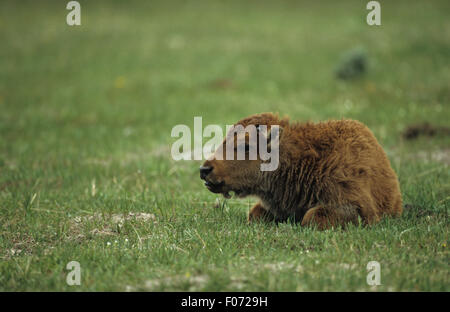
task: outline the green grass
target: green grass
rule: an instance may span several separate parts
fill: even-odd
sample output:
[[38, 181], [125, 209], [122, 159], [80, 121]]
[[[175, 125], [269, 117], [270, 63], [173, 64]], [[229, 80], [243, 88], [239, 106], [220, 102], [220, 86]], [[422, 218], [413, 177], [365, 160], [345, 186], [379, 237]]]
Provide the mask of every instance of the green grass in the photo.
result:
[[[0, 2], [0, 291], [130, 290], [287, 291], [449, 291], [449, 205], [450, 199], [449, 136], [438, 136], [406, 142], [400, 134], [408, 125], [425, 121], [441, 126], [449, 125], [450, 113], [450, 26], [448, 1], [382, 1], [382, 27], [366, 25], [366, 1], [281, 1], [182, 1], [174, 3], [147, 1], [82, 1], [82, 27], [66, 26], [66, 1], [11, 1]], [[205, 189], [198, 176], [199, 161], [173, 161], [170, 156], [171, 128], [178, 124], [193, 124], [193, 116], [202, 116], [204, 124], [230, 124], [247, 115], [272, 110], [295, 120], [358, 119], [371, 128], [387, 152], [399, 176], [404, 202], [413, 205], [400, 219], [386, 219], [374, 226], [322, 232], [292, 224], [246, 224], [246, 213], [254, 199], [224, 201]], [[335, 80], [333, 73], [343, 53], [359, 46], [368, 51], [369, 71], [362, 79], [346, 82]], [[366, 285], [366, 264], [373, 259], [381, 263], [381, 286], [373, 287]], [[66, 264], [74, 259], [82, 265], [81, 286], [66, 285]], [[153, 214], [155, 219], [129, 219], [119, 226], [110, 218], [131, 212]]]

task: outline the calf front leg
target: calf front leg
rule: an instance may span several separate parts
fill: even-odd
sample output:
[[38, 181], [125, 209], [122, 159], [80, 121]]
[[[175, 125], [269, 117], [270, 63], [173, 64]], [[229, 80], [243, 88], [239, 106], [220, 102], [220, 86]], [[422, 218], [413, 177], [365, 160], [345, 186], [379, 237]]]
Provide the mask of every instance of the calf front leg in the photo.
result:
[[274, 221], [274, 215], [269, 212], [266, 210], [264, 208], [261, 204], [262, 203], [258, 203], [250, 209], [248, 216], [248, 222], [260, 221], [271, 222], [269, 221]]

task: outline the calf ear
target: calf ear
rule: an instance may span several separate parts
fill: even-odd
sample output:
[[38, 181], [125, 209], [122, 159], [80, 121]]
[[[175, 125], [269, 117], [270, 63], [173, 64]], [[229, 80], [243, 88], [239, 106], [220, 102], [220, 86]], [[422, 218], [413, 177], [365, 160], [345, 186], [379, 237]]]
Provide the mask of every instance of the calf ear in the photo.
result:
[[[281, 133], [283, 132], [283, 128], [281, 126], [277, 125], [272, 125], [270, 129], [267, 129], [267, 126], [263, 125], [264, 126], [257, 125], [256, 128], [259, 135], [265, 137], [266, 139], [267, 148], [270, 149], [272, 140], [273, 137], [274, 141], [278, 139], [278, 144], [281, 137]], [[264, 140], [260, 136], [260, 140]]]
[[[267, 131], [267, 146], [269, 147], [271, 146], [271, 142], [277, 140], [278, 138], [278, 144], [281, 137], [283, 130], [283, 129], [281, 126], [277, 125], [272, 125], [270, 130]], [[273, 141], [272, 139], [273, 137]]]

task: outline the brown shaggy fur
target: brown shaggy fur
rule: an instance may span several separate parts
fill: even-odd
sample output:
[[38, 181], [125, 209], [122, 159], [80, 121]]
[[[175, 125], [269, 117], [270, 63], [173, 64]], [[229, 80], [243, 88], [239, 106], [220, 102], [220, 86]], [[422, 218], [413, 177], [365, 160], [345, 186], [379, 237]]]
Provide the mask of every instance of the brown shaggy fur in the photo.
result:
[[279, 167], [274, 171], [260, 171], [261, 160], [216, 160], [217, 153], [205, 162], [203, 166], [212, 168], [211, 172], [204, 178], [210, 191], [227, 195], [231, 190], [241, 197], [252, 195], [257, 197], [261, 200], [249, 211], [249, 221], [262, 220], [284, 221], [290, 218], [304, 225], [314, 225], [321, 229], [340, 226], [350, 223], [357, 224], [359, 218], [366, 224], [376, 223], [384, 216], [399, 216], [402, 212], [402, 202], [398, 180], [385, 153], [370, 130], [360, 122], [352, 120], [329, 121], [318, 123], [290, 123], [286, 118], [282, 119], [270, 113], [265, 113], [247, 117], [236, 123], [245, 126], [252, 124], [257, 125], [279, 125], [281, 129], [279, 151]]

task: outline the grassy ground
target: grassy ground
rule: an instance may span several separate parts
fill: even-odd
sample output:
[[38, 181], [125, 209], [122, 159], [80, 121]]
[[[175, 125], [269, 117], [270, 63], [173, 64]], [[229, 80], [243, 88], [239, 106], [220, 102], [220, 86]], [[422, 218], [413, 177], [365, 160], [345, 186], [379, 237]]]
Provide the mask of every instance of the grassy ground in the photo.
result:
[[[450, 290], [448, 248], [450, 188], [450, 137], [439, 135], [407, 141], [400, 134], [409, 125], [426, 121], [439, 126], [449, 125], [450, 114], [449, 61], [450, 39], [449, 1], [382, 1], [382, 27], [366, 25], [366, 1], [284, 1], [280, 2], [242, 1], [181, 1], [177, 4], [148, 1], [82, 1], [82, 27], [66, 26], [66, 1], [0, 1], [0, 265], [0, 291], [44, 290], [122, 290], [365, 291]], [[374, 226], [320, 232], [293, 224], [246, 224], [246, 211], [255, 199], [225, 201], [205, 189], [198, 176], [199, 161], [173, 161], [170, 156], [171, 128], [177, 124], [193, 124], [193, 116], [202, 116], [204, 124], [230, 124], [249, 114], [274, 110], [297, 120], [323, 120], [331, 118], [357, 118], [368, 125], [385, 148], [400, 179], [404, 202], [414, 205], [399, 219], [385, 220]], [[346, 50], [361, 46], [368, 52], [369, 72], [363, 79], [345, 82], [334, 79], [333, 70]], [[66, 264], [74, 259], [82, 265], [81, 286], [66, 285]], [[381, 286], [373, 287], [366, 285], [367, 263], [373, 259], [381, 263]]]

